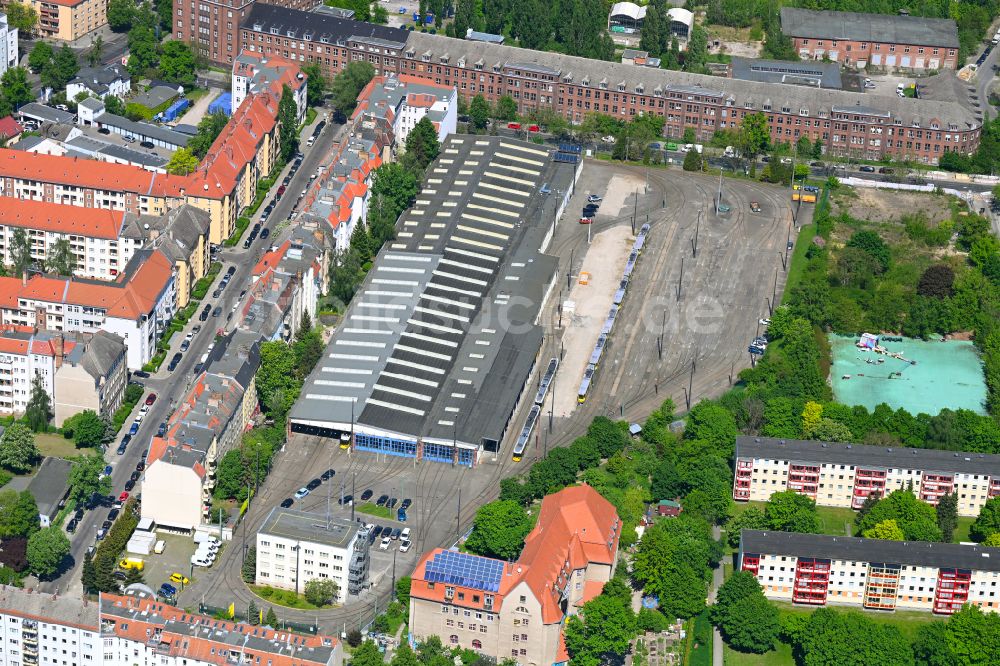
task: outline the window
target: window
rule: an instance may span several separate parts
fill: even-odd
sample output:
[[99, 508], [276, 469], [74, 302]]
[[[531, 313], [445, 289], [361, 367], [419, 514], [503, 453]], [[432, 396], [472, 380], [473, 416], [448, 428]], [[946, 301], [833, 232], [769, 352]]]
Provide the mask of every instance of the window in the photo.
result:
[[481, 649], [482, 647], [482, 643], [479, 639], [475, 639], [472, 641], [472, 645], [473, 649]]
[[458, 636], [454, 634], [450, 636], [449, 640], [451, 644], [457, 644], [458, 642]]

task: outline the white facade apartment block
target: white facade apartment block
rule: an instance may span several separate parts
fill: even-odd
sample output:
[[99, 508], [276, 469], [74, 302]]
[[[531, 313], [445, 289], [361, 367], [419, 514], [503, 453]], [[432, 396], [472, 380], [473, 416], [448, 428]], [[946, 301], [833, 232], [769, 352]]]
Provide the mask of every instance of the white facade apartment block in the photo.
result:
[[958, 495], [958, 515], [975, 517], [987, 500], [1000, 494], [1000, 455], [891, 447], [754, 437], [739, 437], [736, 444], [733, 498], [738, 501], [767, 501], [773, 493], [790, 489], [813, 498], [819, 505], [859, 509], [868, 494], [876, 492], [883, 497], [894, 491], [911, 487], [919, 499], [935, 505], [942, 494], [954, 492]]
[[754, 573], [767, 598], [803, 605], [853, 605], [875, 610], [909, 609], [948, 615], [958, 610], [967, 603], [989, 610], [1000, 609], [1000, 550], [970, 545], [884, 541], [871, 539], [743, 530], [740, 551], [740, 569]]
[[[65, 239], [69, 240], [75, 259], [74, 275], [107, 280], [114, 280], [138, 249], [142, 248], [142, 240], [122, 237], [114, 240], [38, 229], [26, 229], [31, 248], [31, 257], [39, 262], [44, 262], [57, 241]], [[0, 227], [0, 241], [2, 249], [3, 260], [6, 265], [13, 265], [11, 253], [13, 237], [17, 227], [8, 225]]]
[[434, 121], [437, 125], [439, 143], [443, 143], [446, 138], [457, 131], [457, 89], [441, 87], [437, 92], [436, 99], [431, 106], [409, 105], [405, 95], [398, 109], [393, 129], [397, 145], [405, 145], [406, 139], [409, 133], [422, 118], [431, 113]]
[[[85, 629], [77, 626], [23, 616], [12, 608], [1, 608], [0, 613], [0, 666], [85, 666], [102, 664], [102, 648], [96, 622], [93, 629]], [[41, 597], [51, 597], [42, 593]]]
[[0, 13], [0, 76], [8, 69], [17, 66], [18, 62], [18, 29], [11, 27], [5, 14]]
[[357, 524], [337, 519], [331, 520], [331, 529], [327, 532], [322, 526], [325, 516], [292, 510], [274, 509], [257, 534], [256, 547], [256, 583], [303, 593], [308, 582], [315, 579], [332, 579], [337, 585], [339, 602], [346, 600], [349, 584], [349, 567], [360, 535]]
[[[38, 375], [46, 392], [52, 398], [54, 393], [55, 357], [29, 352], [23, 353], [11, 353], [0, 351], [0, 414], [23, 413], [31, 396], [33, 378]], [[2, 340], [1, 345], [8, 341]]]

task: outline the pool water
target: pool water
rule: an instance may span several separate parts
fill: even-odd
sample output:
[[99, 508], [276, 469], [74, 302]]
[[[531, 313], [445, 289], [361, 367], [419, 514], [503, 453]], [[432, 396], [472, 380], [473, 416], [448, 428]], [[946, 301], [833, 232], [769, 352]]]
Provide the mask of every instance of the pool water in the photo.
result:
[[830, 335], [832, 361], [830, 380], [836, 401], [850, 406], [863, 405], [870, 410], [884, 402], [894, 409], [903, 408], [912, 414], [924, 413], [935, 415], [945, 408], [964, 408], [984, 415], [987, 391], [980, 358], [974, 344], [968, 341], [926, 341], [918, 339], [903, 338], [901, 342], [880, 341], [889, 352], [901, 354], [904, 360], [856, 348], [857, 336]]

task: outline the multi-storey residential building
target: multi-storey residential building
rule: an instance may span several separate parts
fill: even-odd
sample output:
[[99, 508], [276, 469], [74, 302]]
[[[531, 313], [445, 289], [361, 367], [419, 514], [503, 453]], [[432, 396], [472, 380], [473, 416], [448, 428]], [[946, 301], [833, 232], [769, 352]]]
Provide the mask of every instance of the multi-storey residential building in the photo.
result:
[[66, 87], [66, 94], [68, 99], [75, 99], [77, 95], [83, 92], [103, 99], [107, 94], [123, 99], [131, 90], [131, 76], [125, 67], [117, 63], [107, 65], [82, 68], [74, 79], [69, 82]]
[[17, 65], [18, 59], [18, 29], [10, 26], [7, 18], [5, 14], [0, 11], [0, 76], [8, 69]]
[[888, 447], [756, 437], [738, 437], [736, 442], [733, 498], [738, 501], [767, 501], [772, 493], [790, 489], [810, 497], [820, 505], [859, 509], [869, 494], [875, 493], [883, 497], [895, 490], [911, 487], [919, 499], [935, 505], [942, 494], [955, 493], [958, 497], [958, 515], [977, 516], [983, 504], [989, 499], [1000, 494], [1000, 455], [897, 447]]
[[474, 650], [499, 660], [511, 658], [522, 664], [557, 664], [568, 660], [562, 634], [565, 618], [599, 593], [615, 571], [621, 523], [613, 506], [587, 485], [566, 488], [543, 499], [536, 525], [526, 539], [520, 559], [512, 563], [439, 548], [424, 554], [412, 575], [410, 606], [410, 632], [415, 641], [437, 634], [446, 645]]
[[754, 574], [768, 598], [808, 605], [844, 604], [879, 610], [907, 609], [952, 614], [968, 603], [989, 611], [1000, 608], [1000, 549], [961, 544], [895, 541], [850, 537], [749, 530], [742, 530], [738, 567]]
[[310, 581], [318, 579], [332, 579], [337, 585], [337, 601], [344, 602], [349, 594], [356, 595], [367, 586], [369, 566], [369, 540], [359, 530], [359, 523], [347, 519], [329, 518], [321, 514], [275, 507], [258, 530], [256, 544], [256, 584], [291, 590], [301, 594]]
[[153, 520], [159, 525], [181, 530], [193, 530], [208, 520], [217, 462], [225, 453], [238, 444], [258, 406], [255, 375], [260, 365], [259, 336], [241, 331], [235, 331], [213, 349], [203, 371], [198, 377], [189, 393], [182, 399], [176, 411], [168, 418], [166, 435], [152, 438], [142, 488], [142, 516]]
[[240, 53], [233, 65], [231, 87], [231, 111], [235, 114], [249, 94], [269, 91], [280, 100], [284, 86], [288, 85], [294, 94], [297, 110], [297, 122], [300, 126], [304, 122], [307, 106], [307, 80], [297, 64], [279, 56], [266, 56], [262, 53], [245, 51]]
[[100, 599], [100, 638], [103, 643], [103, 666], [134, 666], [138, 664], [164, 666], [230, 666], [241, 664], [260, 666], [343, 666], [342, 645], [336, 637], [322, 635], [296, 635], [286, 630], [210, 618], [167, 605], [145, 592], [130, 592], [124, 595], [103, 594]]
[[18, 325], [53, 331], [93, 333], [100, 329], [124, 338], [128, 352], [127, 361], [129, 369], [138, 369], [152, 358], [157, 337], [172, 317], [176, 307], [174, 267], [162, 252], [144, 250], [135, 254], [114, 282], [36, 275], [29, 279], [13, 278], [0, 278], [0, 324]]
[[536, 109], [552, 110], [575, 124], [594, 111], [624, 120], [640, 114], [655, 114], [665, 118], [664, 135], [678, 138], [690, 127], [701, 141], [708, 141], [717, 131], [736, 128], [745, 116], [761, 112], [767, 116], [772, 142], [794, 143], [802, 137], [821, 141], [827, 153], [840, 157], [909, 159], [934, 164], [944, 152], [972, 153], [978, 145], [983, 116], [953, 98], [941, 100], [900, 98], [893, 94], [863, 93], [715, 77], [601, 61], [352, 22], [274, 6], [256, 5], [242, 23], [241, 48], [320, 64], [331, 77], [353, 60], [372, 62], [378, 74], [408, 74], [439, 85], [454, 86], [467, 101], [479, 93], [493, 103], [506, 94], [514, 99], [522, 116]]
[[91, 409], [104, 416], [110, 416], [121, 404], [127, 379], [125, 343], [121, 337], [106, 332], [66, 334], [20, 326], [4, 326], [0, 333], [0, 414], [22, 414], [30, 400], [33, 379], [37, 376], [54, 406], [56, 425], [61, 426], [65, 419], [86, 409]]
[[783, 7], [781, 11], [781, 31], [791, 39], [802, 60], [829, 60], [860, 69], [870, 66], [878, 68], [926, 71], [958, 68], [959, 44], [957, 26], [954, 20], [882, 14], [868, 14]]
[[[260, 4], [252, 0], [174, 0], [174, 20], [173, 31], [175, 39], [189, 43], [203, 56], [216, 65], [231, 66], [240, 52], [239, 39], [239, 28], [241, 22], [255, 4]], [[268, 0], [274, 4], [302, 10], [310, 10], [322, 3], [318, 0]]]
[[162, 216], [149, 215], [129, 216], [127, 225], [122, 233], [123, 239], [141, 240], [146, 248], [158, 250], [174, 263], [176, 302], [178, 310], [188, 304], [195, 283], [207, 274], [210, 266], [210, 249], [209, 236], [211, 217], [208, 211], [186, 204], [170, 210]]
[[64, 354], [61, 365], [57, 365], [55, 371], [55, 394], [52, 401], [56, 426], [61, 426], [66, 419], [84, 410], [91, 410], [109, 419], [122, 404], [128, 379], [126, 346], [122, 337], [100, 330], [91, 335], [82, 334], [82, 342]]
[[102, 594], [96, 602], [85, 598], [39, 593], [31, 589], [0, 586], [0, 666], [134, 666], [138, 664], [164, 666], [231, 666], [235, 664], [252, 664], [262, 666], [343, 666], [342, 646], [337, 638], [323, 635], [296, 635], [286, 630], [216, 619], [162, 603], [145, 591], [132, 591], [122, 594]]
[[103, 279], [114, 279], [144, 243], [143, 237], [127, 238], [122, 235], [129, 215], [118, 209], [73, 207], [34, 200], [22, 200], [11, 206], [0, 205], [0, 260], [5, 265], [13, 265], [14, 237], [19, 228], [27, 234], [31, 258], [42, 266], [58, 241], [69, 241], [75, 261], [74, 275]]
[[5, 585], [0, 587], [0, 666], [100, 666], [103, 662], [102, 643], [99, 630], [99, 604], [72, 597], [63, 597]]
[[44, 37], [67, 41], [73, 41], [99, 28], [107, 23], [107, 2], [103, 0], [27, 0], [27, 4], [37, 12], [39, 19], [37, 28], [40, 35]]
[[358, 104], [352, 117], [354, 124], [366, 122], [375, 117], [385, 118], [392, 131], [396, 148], [404, 146], [409, 133], [422, 118], [428, 117], [436, 128], [440, 143], [457, 130], [457, 91], [454, 86], [449, 87], [428, 83], [422, 79], [407, 75], [390, 75], [375, 76], [358, 95]]

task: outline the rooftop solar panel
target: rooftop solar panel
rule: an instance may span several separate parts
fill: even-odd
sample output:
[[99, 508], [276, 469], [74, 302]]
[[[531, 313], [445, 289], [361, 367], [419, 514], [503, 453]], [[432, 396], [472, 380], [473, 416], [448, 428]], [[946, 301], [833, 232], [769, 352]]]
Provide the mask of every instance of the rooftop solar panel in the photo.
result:
[[428, 582], [438, 582], [472, 588], [490, 592], [498, 592], [503, 570], [503, 562], [483, 557], [475, 556], [453, 551], [441, 551], [426, 563], [425, 578]]
[[574, 164], [578, 163], [579, 156], [573, 154], [561, 153], [555, 153], [553, 160], [556, 162]]
[[582, 146], [571, 144], [567, 144], [563, 143], [558, 145], [558, 152], [581, 154], [582, 150]]

